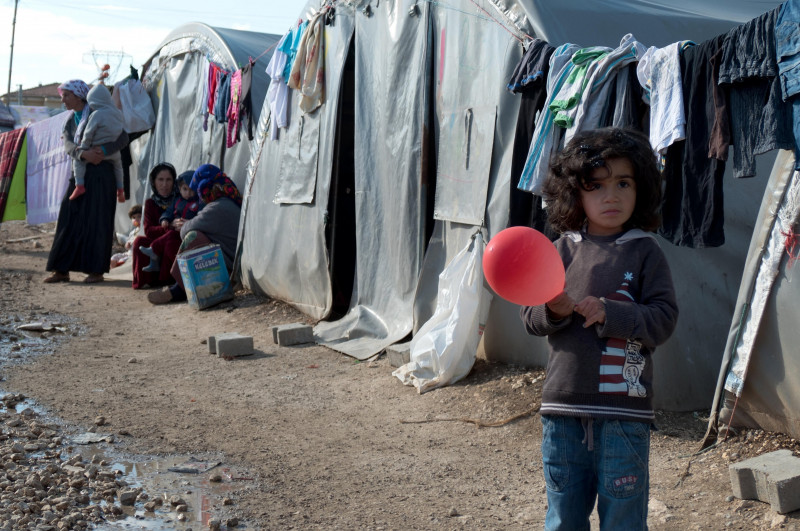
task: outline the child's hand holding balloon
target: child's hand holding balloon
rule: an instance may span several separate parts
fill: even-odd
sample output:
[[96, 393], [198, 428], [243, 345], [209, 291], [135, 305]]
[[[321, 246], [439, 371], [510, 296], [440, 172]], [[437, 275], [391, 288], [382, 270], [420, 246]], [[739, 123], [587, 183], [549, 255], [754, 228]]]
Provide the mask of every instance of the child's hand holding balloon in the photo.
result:
[[546, 305], [551, 317], [556, 320], [564, 319], [565, 318], [572, 314], [576, 307], [575, 303], [572, 299], [566, 292], [562, 291], [561, 293], [546, 303]]

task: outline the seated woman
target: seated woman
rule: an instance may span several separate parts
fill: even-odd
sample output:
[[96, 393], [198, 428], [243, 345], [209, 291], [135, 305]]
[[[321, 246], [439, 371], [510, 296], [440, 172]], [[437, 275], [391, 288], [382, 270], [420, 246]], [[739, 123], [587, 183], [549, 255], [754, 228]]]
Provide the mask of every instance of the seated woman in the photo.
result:
[[[242, 197], [234, 182], [215, 165], [205, 164], [196, 170], [191, 181], [190, 186], [197, 194], [205, 205], [198, 213], [196, 217], [188, 221], [176, 220], [179, 224], [182, 240], [179, 253], [213, 243], [220, 245], [228, 271], [232, 271], [238, 236]], [[171, 286], [148, 294], [148, 300], [153, 304], [162, 304], [185, 301], [187, 297], [178, 267], [177, 260], [173, 258], [171, 270], [164, 266], [162, 270], [170, 270], [175, 283]]]
[[[152, 195], [144, 204], [141, 235], [134, 240], [132, 249], [133, 289], [140, 289], [146, 286], [154, 287], [163, 286], [171, 283], [172, 279], [168, 268], [164, 268], [160, 271], [150, 272], [144, 270], [150, 263], [150, 258], [140, 251], [140, 247], [150, 247], [152, 242], [169, 231], [180, 229], [174, 223], [168, 227], [163, 227], [160, 222], [161, 216], [172, 204], [178, 194], [176, 184], [177, 177], [175, 168], [169, 163], [161, 162], [150, 171], [149, 178]], [[178, 252], [179, 242], [164, 249], [163, 258], [170, 264]]]

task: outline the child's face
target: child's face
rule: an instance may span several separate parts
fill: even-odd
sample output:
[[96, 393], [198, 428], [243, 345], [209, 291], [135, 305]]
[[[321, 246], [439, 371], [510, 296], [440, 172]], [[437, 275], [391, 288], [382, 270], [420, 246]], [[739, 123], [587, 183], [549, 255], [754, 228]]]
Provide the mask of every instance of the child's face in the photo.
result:
[[135, 214], [131, 217], [132, 223], [134, 227], [139, 227], [141, 222], [141, 217], [142, 217], [141, 213], [136, 213], [138, 214]]
[[194, 192], [185, 182], [181, 182], [179, 189], [181, 195], [183, 199], [188, 200], [195, 196]]
[[583, 208], [588, 220], [587, 233], [594, 235], [613, 235], [622, 232], [625, 224], [633, 214], [636, 204], [636, 187], [632, 163], [626, 158], [616, 158], [606, 160], [604, 166], [595, 168], [592, 173], [592, 180], [585, 189], [580, 189], [580, 195]]

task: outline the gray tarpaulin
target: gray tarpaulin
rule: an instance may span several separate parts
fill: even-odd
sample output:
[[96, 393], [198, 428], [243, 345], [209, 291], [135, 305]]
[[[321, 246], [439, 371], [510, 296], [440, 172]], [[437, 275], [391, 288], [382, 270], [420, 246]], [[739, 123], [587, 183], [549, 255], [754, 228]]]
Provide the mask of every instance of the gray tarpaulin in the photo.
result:
[[134, 163], [132, 167], [132, 200], [117, 209], [125, 218], [130, 204], [143, 202], [147, 191], [147, 174], [157, 162], [166, 161], [174, 165], [179, 173], [208, 162], [220, 166], [241, 188], [246, 182], [251, 143], [244, 123], [240, 131], [241, 141], [230, 148], [225, 147], [227, 123], [217, 123], [212, 115], [207, 119], [208, 130], [204, 131], [203, 127], [206, 104], [203, 87], [208, 79], [208, 60], [229, 71], [234, 71], [247, 63], [249, 58], [258, 59], [253, 67], [251, 89], [252, 107], [254, 112], [253, 127], [255, 131], [269, 78], [265, 71], [268, 58], [260, 55], [279, 40], [278, 35], [211, 27], [200, 23], [189, 23], [173, 30], [162, 42], [142, 69], [142, 81], [150, 94], [156, 113], [156, 123], [151, 132], [135, 140], [131, 146]]
[[[505, 91], [505, 85], [522, 53], [521, 39], [538, 36], [557, 46], [566, 43], [614, 46], [629, 32], [645, 45], [664, 46], [681, 39], [703, 42], [780, 5], [777, 1], [731, 0], [600, 0], [596, 1], [462, 0], [435, 2], [355, 0], [337, 3], [334, 24], [326, 27], [326, 84], [329, 97], [321, 109], [317, 170], [309, 158], [286, 162], [283, 141], [262, 140], [262, 151], [253, 155], [255, 169], [241, 241], [243, 276], [248, 287], [288, 302], [315, 318], [331, 318], [331, 261], [325, 234], [333, 201], [330, 183], [337, 143], [338, 93], [351, 33], [355, 29], [355, 102], [345, 107], [355, 114], [355, 264], [350, 275], [354, 282], [349, 310], [343, 319], [316, 325], [319, 341], [359, 358], [373, 354], [412, 331], [426, 320], [435, 309], [438, 275], [481, 223], [490, 237], [506, 227], [508, 218], [511, 156], [520, 98]], [[673, 270], [681, 311], [677, 332], [656, 352], [656, 406], [679, 411], [707, 407], [711, 401], [750, 238], [772, 160], [764, 156], [753, 179], [724, 178], [726, 244], [716, 249], [682, 249], [661, 241]], [[514, 306], [494, 297], [483, 343], [488, 358], [528, 365], [542, 365], [546, 360], [544, 341], [526, 336]], [[290, 182], [282, 181], [281, 167], [295, 171], [294, 164], [310, 166]], [[435, 147], [428, 154], [423, 130], [428, 114]], [[425, 179], [426, 156], [435, 157], [436, 177]], [[312, 202], [275, 205], [277, 194], [284, 196]], [[424, 186], [436, 182], [435, 195], [427, 196]], [[321, 3], [312, 1], [306, 15]]]
[[[330, 180], [334, 158], [339, 93], [344, 65], [353, 35], [354, 17], [347, 9], [337, 9], [334, 24], [325, 29], [325, 103], [311, 115], [301, 116], [297, 91], [291, 91], [292, 99], [289, 103], [290, 128], [280, 130], [278, 139], [272, 140], [268, 131], [271, 115], [267, 101], [264, 101], [258, 128], [257, 147], [253, 150], [251, 166], [254, 170], [248, 176], [240, 234], [242, 280], [250, 289], [290, 303], [308, 315], [318, 319], [327, 316], [331, 308], [331, 282], [325, 236]], [[303, 152], [301, 161], [293, 152], [306, 144], [298, 127], [304, 123], [313, 123], [318, 132], [316, 153]], [[291, 171], [296, 179], [290, 183], [282, 171]], [[308, 191], [313, 182], [313, 194]]]
[[798, 321], [798, 283], [794, 281], [798, 271], [795, 260], [787, 254], [787, 239], [795, 232], [800, 212], [800, 173], [794, 171], [794, 157], [791, 152], [781, 151], [776, 161], [766, 189], [750, 245], [720, 372], [705, 444], [712, 444], [718, 425], [740, 427], [759, 427], [800, 437], [800, 414], [796, 406], [800, 403], [800, 367]]
[[412, 328], [412, 306], [423, 253], [423, 144], [427, 129], [429, 68], [428, 4], [418, 4], [419, 15], [409, 17], [409, 10], [415, 1], [377, 2], [371, 6], [372, 16], [357, 10], [355, 14], [355, 138], [356, 260], [355, 283], [350, 311], [339, 321], [319, 323], [314, 329], [320, 343], [360, 359], [370, 357], [410, 333]]

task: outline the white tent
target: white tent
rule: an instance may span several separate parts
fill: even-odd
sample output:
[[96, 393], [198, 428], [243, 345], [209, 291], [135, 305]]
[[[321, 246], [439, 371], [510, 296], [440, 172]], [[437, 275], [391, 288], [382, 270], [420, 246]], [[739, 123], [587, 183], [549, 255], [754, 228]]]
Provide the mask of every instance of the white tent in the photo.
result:
[[[265, 102], [259, 125], [258, 146], [252, 153], [240, 238], [242, 279], [248, 287], [291, 304], [321, 322], [315, 328], [316, 341], [362, 360], [409, 336], [434, 312], [438, 275], [480, 226], [491, 236], [506, 227], [508, 220], [511, 158], [520, 99], [504, 88], [523, 51], [524, 36], [537, 36], [557, 46], [563, 43], [614, 46], [629, 32], [646, 45], [663, 46], [682, 39], [703, 42], [780, 5], [773, 1], [601, 1], [459, 0], [432, 3], [413, 0], [337, 1], [325, 35], [325, 105], [306, 116], [297, 110], [297, 93], [291, 103], [292, 121], [277, 141], [268, 139], [269, 109]], [[709, 407], [736, 300], [747, 249], [772, 159], [767, 155], [760, 160], [756, 179], [725, 178], [725, 245], [709, 249], [686, 249], [663, 243], [675, 277], [682, 314], [675, 335], [656, 352], [656, 407], [675, 411]], [[542, 365], [547, 360], [543, 340], [526, 336], [517, 316], [517, 307], [494, 297], [483, 343], [486, 358], [527, 365]], [[320, 2], [311, 1], [302, 15], [308, 17], [320, 8]]]

